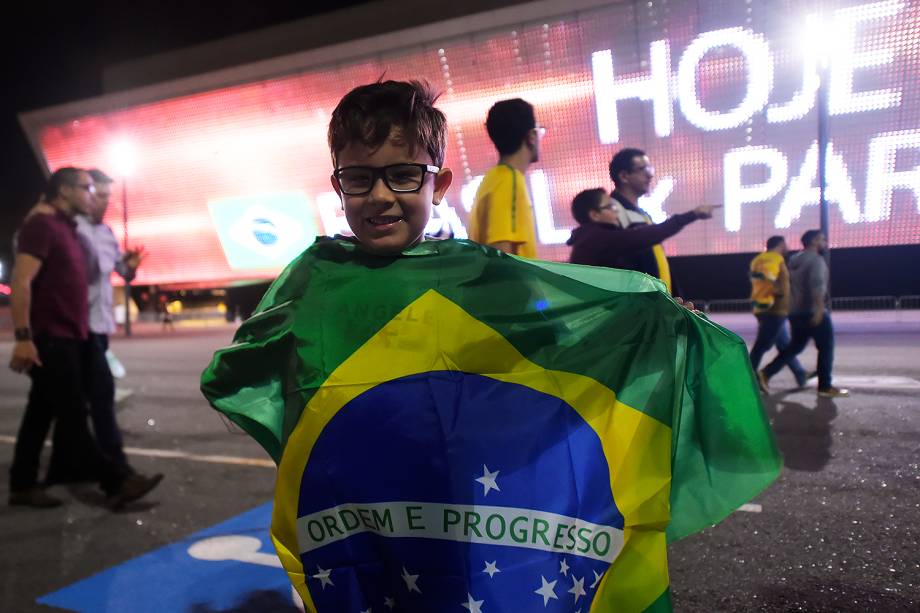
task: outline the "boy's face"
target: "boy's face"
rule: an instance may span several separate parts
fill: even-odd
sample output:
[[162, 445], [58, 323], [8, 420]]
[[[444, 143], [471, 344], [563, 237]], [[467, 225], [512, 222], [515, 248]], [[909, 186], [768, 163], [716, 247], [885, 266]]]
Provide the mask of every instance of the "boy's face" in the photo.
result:
[[[421, 188], [416, 192], [393, 192], [379, 176], [368, 194], [354, 196], [343, 194], [336, 178], [332, 177], [333, 187], [342, 200], [347, 222], [364, 249], [372, 253], [383, 254], [393, 254], [415, 245], [421, 241], [430, 216], [432, 204], [439, 204], [451, 183], [452, 172], [444, 167], [437, 174], [425, 173]], [[430, 164], [435, 163], [423, 148], [417, 146], [414, 157], [398, 129], [394, 128], [387, 141], [376, 150], [359, 143], [351, 143], [338, 154], [337, 167], [362, 166], [377, 168], [401, 163]]]

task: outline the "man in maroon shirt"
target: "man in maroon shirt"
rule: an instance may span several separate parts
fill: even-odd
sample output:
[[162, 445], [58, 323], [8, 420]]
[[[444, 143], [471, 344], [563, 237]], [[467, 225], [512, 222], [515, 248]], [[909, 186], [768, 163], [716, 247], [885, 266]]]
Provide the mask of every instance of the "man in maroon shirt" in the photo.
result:
[[570, 262], [578, 264], [631, 269], [631, 257], [653, 246], [678, 233], [687, 225], [699, 219], [710, 219], [714, 209], [719, 205], [701, 205], [688, 212], [674, 215], [661, 224], [634, 226], [624, 230], [619, 221], [619, 203], [601, 188], [582, 191], [572, 201], [572, 213], [579, 226], [573, 230], [571, 237], [566, 243], [572, 247]]
[[43, 507], [59, 506], [62, 501], [47, 494], [37, 483], [40, 453], [53, 420], [69, 434], [74, 444], [97, 469], [102, 487], [114, 508], [143, 496], [156, 486], [160, 479], [127, 474], [100, 452], [89, 430], [82, 381], [82, 356], [88, 332], [87, 274], [84, 254], [76, 232], [75, 214], [87, 214], [93, 202], [94, 185], [88, 172], [74, 168], [61, 168], [51, 176], [45, 197], [56, 213], [50, 215], [35, 215], [28, 218], [19, 231], [17, 254], [11, 285], [11, 314], [15, 329], [15, 342], [10, 366], [15, 372], [28, 373], [32, 381], [28, 402], [20, 427], [10, 473], [10, 504]]

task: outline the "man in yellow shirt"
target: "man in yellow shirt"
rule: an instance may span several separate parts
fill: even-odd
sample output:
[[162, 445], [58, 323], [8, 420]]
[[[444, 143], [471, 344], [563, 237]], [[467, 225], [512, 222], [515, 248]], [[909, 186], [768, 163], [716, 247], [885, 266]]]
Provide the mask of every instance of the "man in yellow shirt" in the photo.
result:
[[[751, 296], [754, 314], [758, 321], [758, 330], [756, 339], [750, 351], [750, 357], [755, 373], [758, 369], [764, 353], [774, 346], [781, 352], [789, 345], [790, 339], [786, 324], [789, 311], [790, 281], [789, 272], [785, 262], [785, 255], [789, 252], [783, 236], [772, 236], [766, 242], [766, 251], [755, 257], [750, 264]], [[787, 365], [793, 373], [799, 386], [803, 388], [808, 377], [803, 367], [795, 357]]]
[[488, 171], [478, 189], [470, 215], [469, 234], [471, 240], [494, 247], [508, 253], [531, 258], [536, 257], [536, 236], [532, 205], [527, 189], [525, 173], [530, 164], [538, 161], [540, 141], [544, 129], [536, 124], [533, 106], [521, 99], [499, 101], [490, 108], [485, 125], [489, 136], [499, 153], [499, 163]]

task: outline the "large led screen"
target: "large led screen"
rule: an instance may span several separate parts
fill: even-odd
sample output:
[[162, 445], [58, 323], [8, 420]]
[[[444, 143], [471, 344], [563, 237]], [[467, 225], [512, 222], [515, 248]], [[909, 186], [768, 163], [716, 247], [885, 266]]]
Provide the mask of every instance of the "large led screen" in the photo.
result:
[[528, 175], [542, 258], [565, 260], [572, 222], [569, 201], [581, 189], [610, 186], [606, 165], [617, 148], [634, 145], [648, 151], [658, 176], [643, 205], [656, 220], [703, 203], [725, 204], [713, 220], [694, 224], [665, 243], [669, 255], [713, 254], [760, 250], [767, 236], [780, 233], [792, 239], [819, 223], [817, 113], [820, 67], [824, 64], [830, 139], [826, 172], [832, 246], [849, 247], [920, 243], [920, 3], [906, 0], [861, 1], [731, 0], [701, 2], [652, 0], [616, 3], [589, 11], [413, 46], [351, 62], [40, 126], [38, 138], [49, 166], [99, 166], [115, 175], [127, 173], [126, 200], [119, 180], [108, 219], [120, 237], [123, 230], [122, 201], [127, 200], [129, 242], [144, 245], [150, 254], [139, 275], [138, 283], [222, 282], [271, 276], [318, 235], [346, 230], [329, 178], [331, 168], [325, 133], [331, 109], [348, 89], [381, 78], [427, 80], [444, 93], [439, 101], [450, 127], [446, 164], [454, 170], [455, 182], [432, 222], [432, 229], [448, 223], [461, 238], [478, 181], [497, 160], [484, 128], [485, 113], [496, 100], [521, 96], [536, 105], [539, 123], [548, 127], [540, 159]]

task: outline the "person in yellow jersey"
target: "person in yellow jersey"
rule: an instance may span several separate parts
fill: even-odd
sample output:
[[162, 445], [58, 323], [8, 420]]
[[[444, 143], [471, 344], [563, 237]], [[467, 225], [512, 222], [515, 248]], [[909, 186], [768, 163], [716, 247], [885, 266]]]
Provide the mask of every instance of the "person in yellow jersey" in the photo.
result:
[[[638, 148], [624, 148], [614, 155], [609, 165], [609, 175], [614, 184], [614, 190], [611, 195], [620, 204], [619, 221], [621, 228], [626, 229], [638, 226], [655, 224], [651, 218], [638, 204], [639, 198], [649, 193], [654, 174], [654, 170], [646, 153]], [[661, 244], [656, 244], [649, 248], [633, 254], [622, 267], [645, 273], [660, 279], [666, 286], [669, 292], [674, 292], [668, 262]]]
[[488, 171], [478, 189], [470, 215], [468, 231], [470, 240], [496, 248], [507, 253], [532, 258], [536, 257], [536, 235], [532, 205], [527, 189], [525, 174], [529, 166], [539, 160], [540, 140], [545, 130], [536, 123], [533, 106], [521, 99], [511, 99], [497, 102], [489, 110], [486, 123], [487, 132], [499, 154], [499, 163]]
[[[780, 353], [789, 345], [790, 339], [786, 323], [789, 311], [790, 283], [789, 273], [785, 260], [788, 250], [785, 240], [782, 236], [772, 236], [767, 240], [766, 250], [755, 257], [750, 264], [751, 298], [754, 314], [758, 322], [757, 336], [749, 354], [754, 372], [758, 370], [764, 354], [774, 345]], [[808, 376], [797, 358], [793, 357], [787, 364], [794, 376], [799, 387], [804, 387]]]

